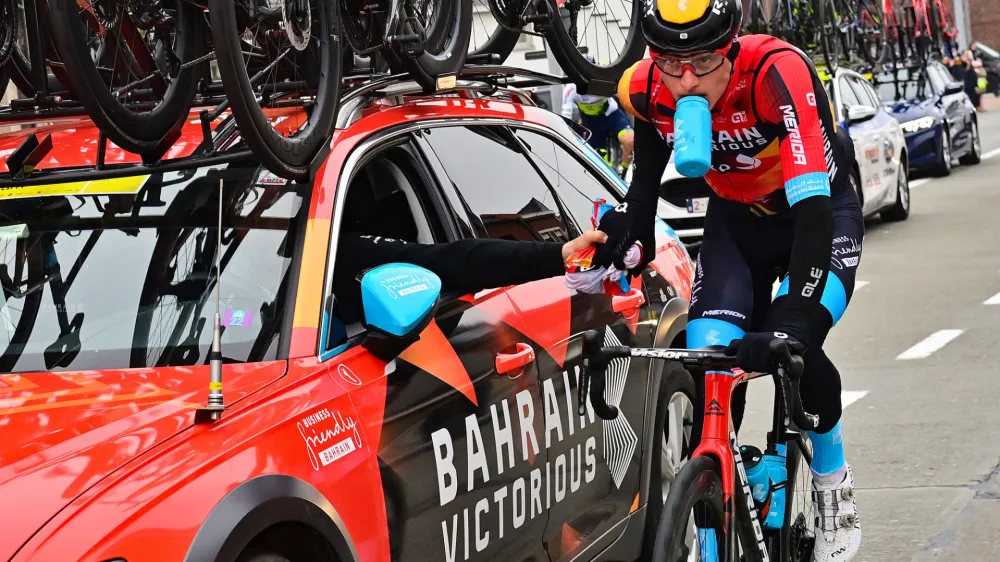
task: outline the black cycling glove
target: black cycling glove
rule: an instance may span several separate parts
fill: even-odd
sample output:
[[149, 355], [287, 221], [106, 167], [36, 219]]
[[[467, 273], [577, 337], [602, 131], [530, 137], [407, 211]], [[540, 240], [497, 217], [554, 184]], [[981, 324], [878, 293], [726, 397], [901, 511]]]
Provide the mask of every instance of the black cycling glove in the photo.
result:
[[638, 241], [643, 245], [643, 259], [639, 266], [632, 270], [633, 275], [642, 270], [655, 256], [655, 234], [654, 219], [644, 206], [635, 201], [626, 201], [603, 214], [598, 229], [608, 235], [607, 241], [598, 247], [593, 264], [598, 267], [607, 267], [613, 264], [618, 270], [623, 271], [627, 269], [624, 263], [625, 256], [632, 244]]
[[792, 353], [801, 354], [803, 347], [799, 342], [783, 332], [754, 332], [745, 334], [741, 339], [731, 341], [726, 353], [736, 352], [737, 365], [746, 372], [774, 373], [780, 361], [788, 361]]

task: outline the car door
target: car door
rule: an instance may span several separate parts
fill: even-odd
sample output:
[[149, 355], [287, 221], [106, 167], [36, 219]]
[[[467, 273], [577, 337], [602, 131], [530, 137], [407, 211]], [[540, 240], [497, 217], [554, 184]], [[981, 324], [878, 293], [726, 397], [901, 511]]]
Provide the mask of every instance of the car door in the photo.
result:
[[[580, 360], [579, 336], [586, 328], [618, 325], [611, 331], [620, 339], [628, 332], [621, 317], [612, 311], [608, 297], [576, 294], [565, 286], [562, 275], [506, 288], [521, 318], [524, 342], [538, 350], [536, 361], [541, 385], [541, 398], [544, 414], [540, 440], [548, 455], [544, 473], [545, 505], [550, 517], [542, 539], [548, 556], [554, 560], [571, 556], [589, 544], [585, 537], [598, 537], [627, 515], [637, 490], [637, 431], [642, 421], [641, 398], [625, 397], [627, 412], [617, 420], [605, 423], [589, 409], [584, 417], [577, 414], [576, 405]], [[578, 235], [581, 230], [510, 131], [503, 127], [470, 126], [432, 129], [424, 136], [441, 160], [474, 225], [478, 237], [562, 242]], [[607, 394], [612, 399], [627, 386], [635, 396], [642, 393], [634, 388], [645, 381], [635, 376], [629, 386], [623, 377], [620, 384], [613, 381]]]
[[938, 105], [944, 113], [953, 153], [961, 152], [968, 139], [964, 106], [967, 99], [964, 89], [956, 92], [948, 93], [948, 87], [952, 84], [960, 84], [941, 64], [928, 62], [927, 70], [933, 87], [938, 97]]
[[[470, 295], [443, 294], [433, 321], [414, 342], [386, 365], [359, 349], [365, 330], [360, 323], [337, 326], [336, 307], [328, 306], [324, 319], [332, 327], [326, 330], [323, 358], [329, 362], [331, 375], [359, 388], [351, 392], [357, 408], [380, 423], [365, 430], [377, 448], [392, 559], [407, 562], [505, 559], [544, 560], [541, 541], [547, 518], [541, 494], [547, 454], [542, 446], [540, 392], [532, 353], [526, 353], [516, 345], [522, 340], [517, 312], [502, 287]], [[351, 190], [371, 188], [386, 200], [401, 181], [410, 184], [404, 199], [414, 217], [425, 217], [435, 242], [455, 241], [465, 229], [439, 189], [430, 163], [409, 142], [344, 174], [361, 179], [366, 165], [378, 172], [368, 181], [343, 181], [337, 195], [351, 201]], [[364, 210], [381, 224], [399, 229], [398, 221], [409, 220], [404, 212], [386, 221], [379, 208]], [[328, 295], [328, 303], [357, 295]], [[342, 216], [333, 224], [350, 223], [349, 216]], [[355, 201], [372, 202], [378, 197], [357, 197]], [[343, 215], [352, 214], [350, 203], [343, 205]], [[334, 274], [340, 264], [333, 260]]]
[[[609, 388], [605, 395], [622, 410], [619, 418], [604, 425], [602, 454], [599, 458], [600, 470], [611, 474], [601, 485], [563, 505], [553, 506], [546, 538], [551, 550], [560, 554], [554, 560], [571, 558], [577, 551], [567, 547], [577, 535], [599, 537], [631, 513], [638, 504], [638, 487], [641, 479], [642, 461], [641, 441], [648, 387], [649, 360], [632, 360], [622, 363], [617, 377], [609, 378]], [[554, 132], [512, 127], [513, 131], [568, 209], [571, 221], [581, 230], [590, 230], [595, 200], [603, 199], [615, 206], [622, 198], [610, 184], [610, 174], [602, 174], [607, 167], [598, 154], [582, 143], [574, 144]], [[611, 345], [650, 346], [653, 340], [654, 322], [639, 322], [660, 312], [668, 299], [676, 293], [661, 280], [651, 283], [648, 271], [642, 278], [633, 280], [632, 287], [639, 289], [642, 300], [629, 303], [623, 297], [613, 298], [574, 291], [571, 300], [571, 333], [576, 334], [588, 329], [606, 329], [606, 341]], [[530, 287], [524, 287], [520, 298], [528, 298]], [[521, 308], [519, 296], [512, 293], [515, 303]]]
[[845, 73], [837, 77], [837, 88], [839, 107], [842, 123], [847, 129], [855, 145], [855, 155], [858, 166], [862, 204], [865, 212], [869, 212], [879, 188], [877, 184], [872, 182], [873, 170], [872, 160], [876, 158], [878, 148], [873, 141], [874, 133], [869, 122], [848, 123], [848, 111], [852, 106], [868, 105], [858, 93], [852, 84], [852, 76]]
[[893, 157], [899, 149], [894, 132], [899, 129], [897, 122], [887, 112], [883, 110], [873, 86], [866, 80], [853, 76], [848, 76], [856, 93], [864, 104], [874, 108], [877, 112], [870, 120], [861, 124], [869, 128], [871, 135], [871, 141], [877, 152], [872, 150], [870, 162], [873, 183], [879, 187], [871, 202], [881, 205], [895, 197], [896, 179], [896, 161]]

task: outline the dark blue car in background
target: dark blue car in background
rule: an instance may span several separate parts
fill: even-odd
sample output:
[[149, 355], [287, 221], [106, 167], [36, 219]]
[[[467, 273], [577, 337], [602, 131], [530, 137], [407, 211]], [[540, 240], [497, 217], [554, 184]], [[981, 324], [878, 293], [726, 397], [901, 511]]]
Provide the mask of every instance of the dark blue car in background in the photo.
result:
[[956, 158], [963, 164], [978, 164], [981, 156], [981, 144], [975, 107], [964, 91], [963, 82], [956, 81], [944, 65], [937, 61], [930, 61], [924, 66], [903, 67], [874, 74], [872, 81], [885, 108], [899, 121], [907, 142], [910, 169], [926, 169], [943, 176], [950, 174], [953, 162]]

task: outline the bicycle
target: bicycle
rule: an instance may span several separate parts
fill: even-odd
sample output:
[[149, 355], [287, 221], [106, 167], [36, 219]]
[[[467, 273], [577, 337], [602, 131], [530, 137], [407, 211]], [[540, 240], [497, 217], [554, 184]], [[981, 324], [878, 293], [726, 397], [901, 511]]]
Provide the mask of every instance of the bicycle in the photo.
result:
[[[498, 24], [483, 44], [475, 47], [472, 54], [478, 58], [499, 58], [499, 62], [505, 60], [513, 50], [519, 36], [523, 33], [545, 37], [547, 44], [560, 66], [582, 94], [589, 94], [610, 97], [617, 91], [618, 80], [625, 71], [643, 56], [646, 46], [637, 23], [642, 17], [645, 6], [643, 0], [603, 0], [602, 8], [597, 6], [597, 0], [477, 0], [488, 1], [491, 14]], [[604, 26], [604, 42], [596, 30], [601, 22]], [[580, 16], [587, 18], [583, 26], [579, 25]], [[618, 52], [610, 53], [613, 44]], [[602, 47], [607, 47], [607, 53], [602, 52]], [[594, 38], [593, 45], [587, 43]], [[601, 21], [591, 26], [595, 20]]]
[[[705, 403], [700, 441], [677, 474], [668, 492], [657, 531], [653, 560], [657, 562], [688, 560], [691, 553], [688, 533], [692, 511], [701, 560], [768, 562], [773, 559], [785, 562], [806, 562], [812, 560], [812, 549], [815, 542], [815, 517], [811, 516], [811, 445], [804, 433], [818, 425], [818, 418], [802, 410], [797, 386], [804, 365], [800, 356], [791, 355], [781, 362], [775, 373], [746, 373], [735, 367], [735, 358], [725, 350], [611, 347], [603, 345], [600, 333], [592, 329], [583, 335], [583, 362], [577, 408], [583, 414], [587, 395], [595, 414], [606, 420], [617, 418], [618, 410], [604, 400], [605, 372], [616, 358], [641, 357], [670, 361], [705, 372]], [[770, 493], [760, 502], [755, 501], [744, 465], [745, 459], [758, 456], [753, 448], [739, 446], [730, 411], [731, 395], [737, 385], [767, 375], [774, 376], [775, 390], [773, 425], [767, 436], [766, 458], [784, 463], [787, 474], [795, 476], [795, 486], [775, 481]], [[784, 494], [784, 516], [778, 527], [763, 527], [761, 519], [782, 503], [780, 495]], [[796, 496], [806, 497], [803, 508], [792, 508]]]

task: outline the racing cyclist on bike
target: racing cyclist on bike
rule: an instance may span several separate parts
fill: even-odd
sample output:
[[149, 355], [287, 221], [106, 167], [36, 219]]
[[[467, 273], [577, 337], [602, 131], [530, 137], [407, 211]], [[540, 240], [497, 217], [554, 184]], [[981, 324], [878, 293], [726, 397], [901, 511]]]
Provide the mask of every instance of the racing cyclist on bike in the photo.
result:
[[[765, 35], [737, 36], [742, 18], [741, 0], [651, 0], [640, 26], [652, 56], [631, 66], [619, 82], [618, 99], [635, 118], [635, 158], [632, 183], [622, 204], [605, 215], [599, 228], [609, 236], [594, 258], [597, 266], [612, 264], [624, 270], [623, 256], [634, 241], [644, 242], [643, 267], [653, 256], [653, 229], [660, 179], [672, 151], [676, 100], [691, 95], [706, 97], [712, 114], [712, 167], [704, 177], [713, 190], [705, 219], [703, 244], [698, 258], [686, 333], [688, 347], [728, 346], [736, 350], [737, 364], [747, 372], [773, 372], [776, 359], [791, 352], [802, 354], [806, 363], [800, 390], [805, 410], [819, 416], [819, 427], [809, 433], [814, 450], [812, 464], [816, 524], [815, 561], [838, 562], [852, 559], [861, 545], [861, 532], [853, 491], [853, 475], [844, 456], [841, 428], [841, 382], [839, 373], [822, 348], [828, 332], [842, 316], [851, 297], [864, 234], [861, 209], [851, 175], [855, 152], [849, 135], [836, 128], [827, 95], [813, 65], [801, 51], [784, 41]], [[746, 385], [734, 391], [733, 412], [737, 429], [745, 408]], [[772, 304], [773, 282], [784, 279]], [[701, 438], [697, 426], [691, 439]]]
[[562, 115], [568, 119], [572, 119], [574, 105], [579, 112], [580, 123], [593, 133], [586, 142], [604, 157], [607, 162], [614, 167], [608, 156], [609, 147], [607, 141], [609, 137], [615, 137], [619, 142], [622, 154], [621, 161], [621, 170], [615, 170], [623, 179], [631, 163], [633, 150], [633, 131], [631, 122], [613, 97], [578, 94], [575, 84], [571, 83], [564, 88], [562, 107]]

